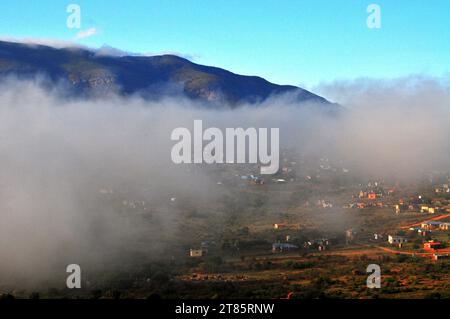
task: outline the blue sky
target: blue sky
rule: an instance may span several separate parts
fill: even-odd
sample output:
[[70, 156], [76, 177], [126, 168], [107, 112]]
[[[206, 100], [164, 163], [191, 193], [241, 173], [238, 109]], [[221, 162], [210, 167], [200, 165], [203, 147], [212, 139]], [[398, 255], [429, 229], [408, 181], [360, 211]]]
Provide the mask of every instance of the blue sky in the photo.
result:
[[[198, 63], [222, 67], [241, 74], [260, 75], [275, 83], [301, 85], [308, 88], [322, 82], [363, 77], [378, 78], [392, 78], [415, 74], [442, 76], [449, 74], [450, 56], [450, 0], [293, 0], [84, 0], [64, 1], [60, 0], [11, 0], [0, 2], [0, 37], [73, 40], [79, 31], [95, 28], [95, 34], [77, 41], [82, 44], [95, 47], [105, 44], [128, 51], [142, 53], [176, 52], [191, 57]], [[366, 24], [367, 15], [366, 8], [371, 2], [381, 6], [381, 29], [369, 29]], [[66, 25], [67, 14], [66, 7], [72, 3], [81, 5], [81, 29], [69, 29]]]

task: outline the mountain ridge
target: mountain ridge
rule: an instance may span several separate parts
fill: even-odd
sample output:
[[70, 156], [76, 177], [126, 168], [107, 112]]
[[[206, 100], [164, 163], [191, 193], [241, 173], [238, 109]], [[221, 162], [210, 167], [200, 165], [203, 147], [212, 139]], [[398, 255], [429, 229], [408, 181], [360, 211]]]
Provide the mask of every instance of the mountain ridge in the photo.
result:
[[27, 44], [16, 42], [0, 41], [0, 79], [12, 75], [22, 78], [31, 78], [44, 74], [52, 83], [62, 81], [69, 83], [75, 94], [102, 96], [111, 92], [127, 95], [138, 93], [147, 98], [156, 98], [181, 93], [193, 99], [211, 102], [225, 102], [233, 107], [243, 103], [255, 103], [262, 102], [272, 96], [289, 93], [294, 95], [297, 102], [312, 102], [322, 105], [330, 106], [334, 104], [319, 96], [302, 88], [290, 85], [278, 85], [258, 76], [240, 75], [218, 67], [197, 64], [182, 57], [170, 54], [150, 56], [128, 55], [117, 56], [104, 54], [98, 54], [93, 50], [75, 47], [57, 48], [40, 44]]

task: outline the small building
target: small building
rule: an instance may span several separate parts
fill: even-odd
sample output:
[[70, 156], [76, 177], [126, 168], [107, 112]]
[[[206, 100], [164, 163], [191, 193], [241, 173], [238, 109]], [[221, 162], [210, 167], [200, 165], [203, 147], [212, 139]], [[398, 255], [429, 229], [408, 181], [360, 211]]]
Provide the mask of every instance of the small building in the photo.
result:
[[388, 238], [388, 242], [391, 244], [403, 244], [408, 242], [407, 238], [404, 236], [389, 235]]
[[450, 191], [449, 184], [443, 184], [442, 187], [436, 187], [435, 190], [436, 193], [450, 193]]
[[320, 238], [322, 239], [312, 239], [306, 242], [305, 243], [305, 248], [310, 248], [312, 247], [317, 248], [320, 250], [325, 250], [326, 247], [331, 245], [331, 241], [329, 239], [325, 238]]
[[441, 223], [439, 226], [439, 229], [442, 230], [448, 231], [450, 228], [450, 223], [446, 222], [445, 223]]
[[435, 214], [437, 210], [437, 208], [433, 207], [425, 206], [421, 206], [420, 212], [421, 211], [423, 213]]
[[430, 241], [425, 243], [424, 244], [423, 246], [425, 250], [434, 250], [443, 248], [443, 244], [437, 241]]
[[354, 230], [352, 229], [350, 229], [346, 231], [346, 242], [347, 244], [351, 242], [355, 239], [356, 234]]
[[253, 179], [253, 183], [257, 185], [263, 185], [265, 183], [264, 179], [260, 178], [261, 177], [257, 177]]
[[369, 192], [367, 198], [370, 200], [375, 200], [377, 197], [376, 193], [373, 192]]
[[374, 236], [374, 240], [380, 240], [384, 237], [383, 234], [375, 233], [372, 235]]
[[435, 221], [426, 221], [421, 224], [421, 228], [428, 230], [434, 229], [438, 229], [442, 223], [443, 222]]
[[204, 254], [204, 250], [202, 249], [190, 249], [190, 251], [189, 256], [192, 257], [202, 257]]
[[330, 202], [326, 202], [328, 201], [321, 199], [323, 200], [318, 200], [317, 202], [317, 206], [323, 208], [332, 208], [333, 206]]
[[298, 246], [288, 243], [273, 243], [272, 246], [272, 252], [281, 252], [294, 250], [298, 249]]
[[280, 229], [287, 228], [287, 224], [278, 223], [274, 223], [276, 224], [273, 224], [274, 229]]
[[424, 228], [420, 228], [418, 229], [417, 230], [418, 234], [422, 236], [426, 236], [430, 234], [431, 234], [432, 231], [431, 230], [423, 229]]
[[428, 206], [421, 206], [420, 211], [421, 213], [428, 212], [429, 208]]
[[282, 167], [282, 173], [286, 173], [284, 174], [292, 172], [292, 168], [288, 167], [284, 166], [286, 167]]

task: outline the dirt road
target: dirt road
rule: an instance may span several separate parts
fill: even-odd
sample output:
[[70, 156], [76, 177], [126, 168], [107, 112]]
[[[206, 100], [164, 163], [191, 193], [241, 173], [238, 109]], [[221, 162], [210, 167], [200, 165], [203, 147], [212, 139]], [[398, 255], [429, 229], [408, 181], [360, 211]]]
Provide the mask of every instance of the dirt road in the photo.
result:
[[450, 214], [444, 214], [446, 215], [435, 216], [437, 217], [427, 219], [420, 222], [400, 227], [402, 229], [407, 229], [411, 227], [419, 226], [423, 223], [427, 221], [435, 221], [440, 220], [446, 218], [450, 218]]

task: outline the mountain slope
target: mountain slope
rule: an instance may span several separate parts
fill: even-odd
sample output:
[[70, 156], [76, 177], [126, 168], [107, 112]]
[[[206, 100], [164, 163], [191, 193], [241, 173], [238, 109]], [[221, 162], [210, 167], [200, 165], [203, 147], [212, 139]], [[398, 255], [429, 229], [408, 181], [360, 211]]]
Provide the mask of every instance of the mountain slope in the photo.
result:
[[223, 69], [193, 63], [183, 58], [173, 55], [151, 56], [107, 56], [98, 54], [94, 51], [77, 48], [70, 48], [58, 49], [52, 47], [0, 41], [0, 78], [11, 75], [21, 78], [29, 78], [42, 74], [49, 78], [51, 82], [64, 81], [68, 83], [75, 93], [89, 95], [100, 95], [114, 92], [125, 95], [139, 93], [148, 98], [154, 98], [181, 92], [193, 99], [224, 102], [234, 105], [245, 102], [260, 102], [273, 95], [287, 93], [293, 93], [300, 102], [310, 101], [325, 105], [333, 105], [326, 100], [308, 91], [294, 86], [273, 84], [260, 77], [238, 75]]

